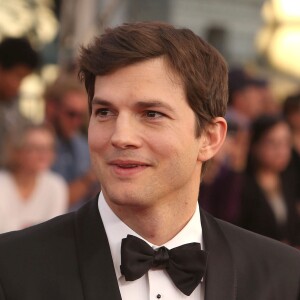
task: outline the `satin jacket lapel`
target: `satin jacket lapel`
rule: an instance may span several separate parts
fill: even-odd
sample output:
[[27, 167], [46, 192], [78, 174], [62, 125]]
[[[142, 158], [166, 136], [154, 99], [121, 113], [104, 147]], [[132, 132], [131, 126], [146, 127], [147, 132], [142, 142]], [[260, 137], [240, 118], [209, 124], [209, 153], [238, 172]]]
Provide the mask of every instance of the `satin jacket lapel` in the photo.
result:
[[85, 300], [99, 300], [103, 299], [116, 300], [121, 300], [121, 297], [115, 273], [109, 246], [104, 227], [99, 214], [97, 202], [97, 197], [95, 199], [77, 211], [75, 221], [76, 246], [78, 250], [78, 262], [80, 270]]
[[236, 279], [233, 260], [228, 243], [219, 225], [213, 217], [201, 210], [201, 218], [205, 250], [208, 252], [208, 266], [205, 278], [205, 300], [232, 300], [236, 299]]

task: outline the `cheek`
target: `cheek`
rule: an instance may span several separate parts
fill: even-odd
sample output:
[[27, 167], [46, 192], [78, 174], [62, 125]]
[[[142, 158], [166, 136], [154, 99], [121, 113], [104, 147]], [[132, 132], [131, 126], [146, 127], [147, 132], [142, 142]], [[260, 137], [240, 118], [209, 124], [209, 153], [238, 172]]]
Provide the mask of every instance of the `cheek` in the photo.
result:
[[95, 152], [95, 151], [99, 152], [101, 150], [108, 144], [110, 139], [108, 134], [107, 131], [101, 129], [96, 127], [94, 124], [90, 123], [88, 130], [88, 141], [89, 147], [91, 152]]
[[180, 143], [175, 139], [170, 136], [163, 136], [154, 134], [150, 135], [149, 133], [144, 139], [146, 146], [152, 154], [154, 154], [158, 156], [168, 158], [180, 156], [179, 153], [182, 151]]
[[148, 139], [148, 145], [150, 152], [157, 161], [166, 162], [168, 168], [172, 168], [181, 169], [181, 172], [185, 172], [194, 167], [197, 162], [198, 154], [198, 148], [195, 142], [190, 142], [186, 139], [180, 139], [174, 138], [170, 137], [161, 137], [158, 139]]

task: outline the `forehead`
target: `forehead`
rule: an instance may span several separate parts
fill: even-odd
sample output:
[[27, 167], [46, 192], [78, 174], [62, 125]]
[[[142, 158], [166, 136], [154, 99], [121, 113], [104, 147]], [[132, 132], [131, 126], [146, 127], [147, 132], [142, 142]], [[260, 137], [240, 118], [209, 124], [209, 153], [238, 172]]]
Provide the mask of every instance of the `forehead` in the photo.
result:
[[180, 78], [168, 65], [166, 61], [162, 56], [158, 58], [152, 59], [127, 66], [120, 69], [110, 74], [96, 77], [94, 97], [109, 100], [108, 98], [114, 98], [120, 96], [124, 97], [124, 94], [128, 94], [128, 96], [146, 97], [150, 96], [154, 98], [165, 95], [172, 95], [178, 97], [185, 98], [185, 94], [183, 84]]

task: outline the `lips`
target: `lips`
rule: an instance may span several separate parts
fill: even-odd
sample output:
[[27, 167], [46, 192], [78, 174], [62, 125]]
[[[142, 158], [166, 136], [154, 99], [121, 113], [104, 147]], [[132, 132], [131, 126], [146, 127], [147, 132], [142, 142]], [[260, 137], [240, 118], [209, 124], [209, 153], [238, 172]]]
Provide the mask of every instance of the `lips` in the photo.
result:
[[126, 176], [133, 175], [142, 171], [148, 167], [150, 166], [150, 164], [143, 162], [139, 161], [127, 160], [121, 160], [117, 159], [119, 160], [114, 160], [109, 162], [109, 164], [112, 168], [113, 172], [119, 176]]
[[149, 166], [149, 164], [144, 162], [139, 161], [127, 160], [114, 160], [109, 162], [109, 165], [114, 165], [123, 168], [131, 168], [143, 166]]
[[124, 164], [118, 164], [117, 166], [121, 168], [126, 168], [124, 169], [129, 168], [133, 168], [138, 167], [143, 165], [133, 164], [128, 164], [122, 165]]

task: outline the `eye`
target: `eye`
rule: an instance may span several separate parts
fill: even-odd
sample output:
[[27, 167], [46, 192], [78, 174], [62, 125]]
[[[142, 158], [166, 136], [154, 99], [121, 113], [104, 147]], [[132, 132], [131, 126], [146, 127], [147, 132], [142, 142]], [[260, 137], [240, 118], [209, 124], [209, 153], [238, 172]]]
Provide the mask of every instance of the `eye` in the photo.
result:
[[155, 111], [149, 110], [147, 111], [145, 111], [145, 115], [147, 118], [154, 119], [160, 118], [166, 115], [163, 114], [163, 113]]
[[94, 114], [97, 118], [104, 119], [114, 116], [115, 114], [114, 112], [107, 108], [99, 108], [101, 109], [96, 109]]

